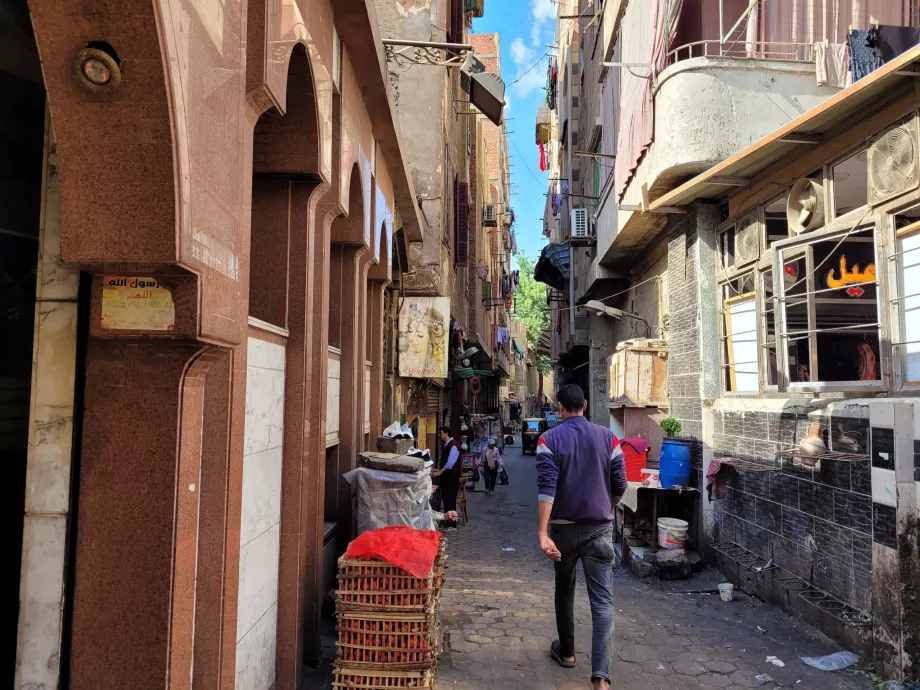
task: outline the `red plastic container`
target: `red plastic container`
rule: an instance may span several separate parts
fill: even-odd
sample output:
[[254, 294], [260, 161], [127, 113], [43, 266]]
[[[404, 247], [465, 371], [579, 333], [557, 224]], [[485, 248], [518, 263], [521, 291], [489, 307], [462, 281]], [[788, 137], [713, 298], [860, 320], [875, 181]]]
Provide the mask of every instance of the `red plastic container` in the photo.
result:
[[650, 446], [643, 438], [627, 438], [620, 441], [625, 458], [626, 474], [627, 481], [640, 481], [641, 470], [647, 465], [647, 456]]

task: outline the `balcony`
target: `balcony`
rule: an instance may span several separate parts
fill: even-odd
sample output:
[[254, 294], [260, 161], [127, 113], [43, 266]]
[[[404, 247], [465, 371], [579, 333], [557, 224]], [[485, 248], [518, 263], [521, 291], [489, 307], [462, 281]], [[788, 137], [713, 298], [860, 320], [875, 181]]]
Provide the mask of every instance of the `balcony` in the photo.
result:
[[[691, 46], [678, 47], [670, 55], [672, 63], [658, 77], [654, 93], [654, 140], [631, 179], [615, 215], [608, 207], [615, 206], [615, 192], [611, 191], [601, 212], [616, 220], [598, 223], [598, 247], [603, 263], [614, 263], [626, 259], [645, 246], [664, 226], [666, 216], [635, 212], [643, 203], [643, 186], [647, 189], [647, 200], [656, 199], [693, 176], [726, 159], [839, 92], [838, 88], [817, 86], [814, 61], [702, 54], [710, 42], [700, 42]], [[726, 184], [742, 184], [737, 180], [725, 180]]]
[[507, 377], [510, 376], [511, 368], [508, 356], [502, 347], [500, 347], [495, 349], [493, 356], [493, 368], [495, 373], [503, 377]]

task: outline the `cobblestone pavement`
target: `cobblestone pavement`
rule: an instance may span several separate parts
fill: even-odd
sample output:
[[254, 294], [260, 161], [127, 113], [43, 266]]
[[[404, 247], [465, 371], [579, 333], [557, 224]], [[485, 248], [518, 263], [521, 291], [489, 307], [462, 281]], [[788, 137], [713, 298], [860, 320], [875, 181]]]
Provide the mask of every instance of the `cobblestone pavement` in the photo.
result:
[[[447, 576], [441, 606], [442, 619], [449, 631], [450, 644], [439, 666], [436, 690], [488, 688], [542, 690], [576, 690], [590, 687], [590, 610], [581, 572], [576, 603], [576, 669], [565, 670], [552, 661], [547, 651], [555, 636], [552, 565], [539, 550], [536, 540], [536, 482], [533, 456], [522, 456], [518, 445], [507, 448], [506, 460], [511, 486], [499, 486], [493, 498], [476, 491], [469, 498], [470, 523], [449, 536]], [[667, 594], [657, 582], [637, 581], [618, 569], [615, 581], [616, 619], [616, 655], [612, 670], [614, 688], [731, 688], [869, 688], [861, 677], [848, 673], [825, 673], [806, 666], [797, 657], [830, 653], [839, 649], [831, 641], [773, 607], [742, 596], [728, 604], [711, 595]], [[764, 661], [774, 655], [786, 664], [782, 669]]]

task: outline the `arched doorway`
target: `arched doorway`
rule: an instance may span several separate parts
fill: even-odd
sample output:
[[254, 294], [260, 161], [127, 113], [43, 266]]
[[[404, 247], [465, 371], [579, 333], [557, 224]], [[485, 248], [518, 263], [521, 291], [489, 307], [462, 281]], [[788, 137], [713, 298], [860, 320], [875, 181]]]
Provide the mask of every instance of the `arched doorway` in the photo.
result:
[[[307, 629], [313, 626], [311, 579], [320, 559], [321, 539], [314, 536], [321, 488], [317, 474], [304, 468], [310, 455], [307, 421], [316, 402], [310, 388], [315, 372], [313, 298], [316, 264], [316, 203], [326, 188], [319, 174], [318, 115], [313, 75], [306, 49], [298, 42], [290, 55], [283, 113], [274, 108], [261, 114], [254, 129], [249, 308], [249, 331], [247, 341], [247, 385], [241, 517], [237, 660], [237, 687], [256, 690], [298, 687]], [[273, 657], [264, 653], [266, 647], [277, 650]]]
[[2, 548], [7, 557], [8, 575], [0, 592], [0, 683], [9, 687], [58, 686], [64, 633], [61, 597], [68, 607], [70, 591], [64, 587], [68, 526], [71, 509], [70, 483], [73, 447], [78, 312], [81, 308], [78, 272], [67, 269], [60, 262], [60, 186], [54, 142], [41, 66], [26, 0], [4, 0], [0, 5], [0, 69], [0, 152], [0, 276], [0, 465], [4, 470], [0, 493]]
[[0, 61], [0, 149], [4, 152], [0, 159], [0, 334], [0, 444], [0, 464], [5, 478], [0, 485], [0, 511], [2, 515], [0, 547], [7, 554], [9, 575], [0, 593], [0, 683], [13, 688], [19, 614], [19, 577], [22, 553], [31, 398], [37, 272], [39, 253], [45, 124], [45, 90], [26, 1], [4, 1], [0, 15], [0, 52], [12, 59]]
[[327, 415], [337, 415], [335, 442], [328, 447], [326, 456], [325, 521], [336, 523], [336, 536], [339, 554], [343, 552], [352, 534], [351, 489], [342, 476], [355, 466], [357, 455], [363, 446], [365, 373], [364, 324], [362, 320], [362, 309], [365, 298], [366, 260], [367, 248], [363, 245], [365, 216], [364, 194], [359, 166], [354, 164], [349, 180], [349, 215], [336, 218], [332, 223], [329, 283], [329, 357], [339, 375], [332, 388], [338, 388], [338, 395], [329, 395]]

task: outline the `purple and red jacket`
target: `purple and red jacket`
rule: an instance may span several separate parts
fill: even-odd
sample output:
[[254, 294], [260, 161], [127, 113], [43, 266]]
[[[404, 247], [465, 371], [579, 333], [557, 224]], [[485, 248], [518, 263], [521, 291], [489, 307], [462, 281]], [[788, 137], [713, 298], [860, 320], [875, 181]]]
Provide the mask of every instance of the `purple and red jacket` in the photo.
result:
[[601, 522], [613, 520], [613, 499], [623, 495], [627, 487], [624, 455], [617, 437], [607, 428], [593, 423], [582, 416], [574, 416], [541, 435], [537, 449], [536, 460], [539, 501], [553, 504], [551, 519], [575, 522]]

